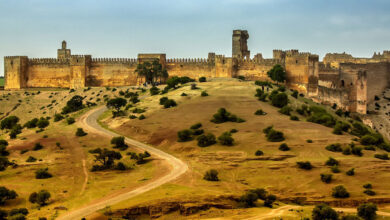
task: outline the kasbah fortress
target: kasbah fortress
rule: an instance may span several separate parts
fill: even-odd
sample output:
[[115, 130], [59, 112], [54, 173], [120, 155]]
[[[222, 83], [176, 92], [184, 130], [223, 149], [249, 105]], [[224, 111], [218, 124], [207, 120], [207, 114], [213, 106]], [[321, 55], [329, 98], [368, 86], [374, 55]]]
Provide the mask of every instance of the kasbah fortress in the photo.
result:
[[289, 88], [297, 90], [317, 102], [333, 105], [335, 104], [342, 109], [363, 114], [367, 114], [367, 106], [374, 101], [375, 96], [380, 94], [389, 86], [390, 72], [390, 50], [382, 53], [376, 53], [370, 58], [357, 58], [345, 53], [328, 53], [320, 63], [318, 55], [296, 50], [273, 50], [273, 59], [264, 59], [261, 53], [256, 54], [251, 60], [247, 44], [249, 33], [245, 30], [234, 30], [232, 37], [232, 57], [227, 57], [210, 52], [207, 59], [166, 59], [166, 54], [138, 54], [138, 59], [124, 58], [94, 58], [90, 55], [72, 55], [71, 50], [67, 48], [66, 42], [62, 41], [62, 48], [58, 50], [58, 58], [35, 58], [31, 59], [26, 56], [8, 56], [4, 58], [5, 76], [5, 90], [11, 90], [29, 88], [69, 88], [121, 86], [133, 86], [142, 84], [142, 80], [135, 72], [137, 65], [146, 61], [150, 62], [157, 60], [166, 68], [170, 76], [187, 76], [193, 78], [204, 77], [233, 77], [242, 76], [250, 80], [269, 80], [267, 73], [275, 64], [280, 64], [285, 68], [287, 75], [286, 83]]

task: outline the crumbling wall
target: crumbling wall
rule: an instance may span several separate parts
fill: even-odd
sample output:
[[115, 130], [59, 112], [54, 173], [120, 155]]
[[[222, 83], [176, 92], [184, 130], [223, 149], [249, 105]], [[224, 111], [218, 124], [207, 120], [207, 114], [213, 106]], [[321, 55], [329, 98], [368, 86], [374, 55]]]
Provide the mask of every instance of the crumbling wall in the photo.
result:
[[257, 61], [253, 60], [243, 60], [237, 64], [237, 68], [236, 75], [240, 75], [245, 76], [246, 79], [251, 80], [260, 80], [265, 81], [270, 80], [267, 74], [268, 71], [275, 65], [279, 63], [277, 60], [271, 59], [262, 59]]
[[65, 59], [29, 59], [29, 66], [28, 70], [26, 87], [32, 88], [49, 87], [54, 88], [58, 87], [63, 88], [70, 88], [70, 79], [71, 71], [70, 64], [69, 60]]

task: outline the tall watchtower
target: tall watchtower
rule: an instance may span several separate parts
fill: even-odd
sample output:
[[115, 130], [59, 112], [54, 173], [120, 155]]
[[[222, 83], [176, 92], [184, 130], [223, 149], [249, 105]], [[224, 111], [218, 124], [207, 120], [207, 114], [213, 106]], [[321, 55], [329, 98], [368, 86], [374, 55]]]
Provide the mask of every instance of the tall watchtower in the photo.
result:
[[58, 49], [57, 56], [58, 59], [63, 59], [70, 58], [71, 56], [71, 50], [69, 49], [67, 49], [67, 43], [64, 39], [64, 41], [62, 41], [62, 48], [60, 49]]
[[232, 56], [233, 58], [244, 59], [249, 59], [250, 57], [250, 51], [248, 50], [247, 41], [248, 37], [249, 39], [249, 35], [247, 31], [248, 30], [233, 30], [232, 43]]

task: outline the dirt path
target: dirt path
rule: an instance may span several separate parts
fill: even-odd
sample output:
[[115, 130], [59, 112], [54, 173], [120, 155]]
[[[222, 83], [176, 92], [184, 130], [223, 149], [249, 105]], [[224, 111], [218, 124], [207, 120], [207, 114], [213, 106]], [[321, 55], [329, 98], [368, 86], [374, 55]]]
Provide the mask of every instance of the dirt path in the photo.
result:
[[[69, 220], [80, 219], [106, 207], [131, 198], [155, 188], [166, 183], [175, 179], [185, 173], [188, 169], [187, 164], [175, 157], [162, 151], [135, 140], [129, 138], [125, 138], [126, 143], [134, 147], [138, 148], [142, 150], [146, 150], [154, 156], [160, 157], [170, 164], [171, 168], [170, 172], [166, 175], [147, 184], [128, 192], [123, 193], [105, 200], [97, 202], [92, 202], [92, 203], [81, 208], [64, 214], [57, 219], [64, 220]], [[80, 121], [82, 127], [91, 132], [110, 137], [118, 136], [119, 135], [100, 126], [97, 122], [98, 117], [106, 110], [105, 106], [95, 109], [91, 110], [81, 117]]]
[[85, 192], [86, 186], [88, 182], [88, 172], [86, 166], [86, 160], [84, 159], [82, 160], [83, 172], [85, 177], [84, 181], [80, 194], [81, 195]]

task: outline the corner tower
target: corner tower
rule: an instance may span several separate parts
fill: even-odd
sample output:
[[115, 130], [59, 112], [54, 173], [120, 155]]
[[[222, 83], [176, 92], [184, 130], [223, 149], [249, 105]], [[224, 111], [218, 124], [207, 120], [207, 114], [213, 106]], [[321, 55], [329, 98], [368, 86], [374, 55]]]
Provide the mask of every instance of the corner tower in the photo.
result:
[[247, 31], [248, 30], [233, 30], [232, 43], [232, 56], [233, 58], [244, 59], [249, 59], [250, 57], [250, 51], [248, 50], [247, 41], [248, 37], [249, 39], [249, 35]]
[[59, 59], [63, 59], [70, 58], [71, 56], [71, 50], [69, 49], [67, 49], [67, 43], [64, 39], [64, 41], [62, 41], [62, 48], [60, 49], [58, 49], [57, 54], [57, 58]]

